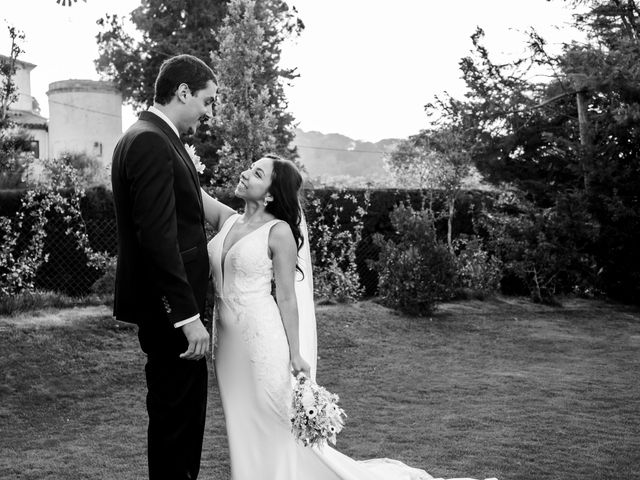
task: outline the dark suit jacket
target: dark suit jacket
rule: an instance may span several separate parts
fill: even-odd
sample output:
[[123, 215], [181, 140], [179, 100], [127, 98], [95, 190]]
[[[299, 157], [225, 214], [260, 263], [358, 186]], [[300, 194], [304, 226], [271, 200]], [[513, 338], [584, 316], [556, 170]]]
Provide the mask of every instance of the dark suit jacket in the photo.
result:
[[151, 112], [143, 112], [136, 123], [128, 129], [119, 141], [114, 151], [112, 167], [112, 184], [118, 231], [118, 254], [114, 306], [114, 315], [117, 319], [134, 323], [147, 322], [151, 319], [164, 318], [172, 324], [198, 314], [203, 315], [209, 271], [202, 199], [196, 170], [180, 139], [164, 121]]

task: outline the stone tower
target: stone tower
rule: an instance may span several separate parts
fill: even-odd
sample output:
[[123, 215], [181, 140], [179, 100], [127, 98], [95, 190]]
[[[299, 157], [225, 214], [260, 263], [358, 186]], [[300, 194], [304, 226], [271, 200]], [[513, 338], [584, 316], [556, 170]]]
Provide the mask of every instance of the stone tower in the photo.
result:
[[105, 166], [110, 165], [113, 151], [116, 143], [122, 132], [122, 95], [111, 82], [71, 79], [51, 83], [47, 92], [49, 105], [49, 157], [57, 158], [66, 152], [73, 153], [84, 153], [101, 161]]

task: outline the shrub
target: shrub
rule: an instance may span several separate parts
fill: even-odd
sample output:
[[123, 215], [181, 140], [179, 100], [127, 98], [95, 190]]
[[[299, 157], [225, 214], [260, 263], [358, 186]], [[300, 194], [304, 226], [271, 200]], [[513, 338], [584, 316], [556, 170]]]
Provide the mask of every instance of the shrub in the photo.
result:
[[33, 162], [35, 158], [31, 150], [30, 145], [32, 138], [28, 131], [18, 126], [8, 126], [10, 127], [0, 128], [0, 188], [4, 189], [21, 187], [23, 184], [23, 177], [29, 164]]
[[310, 215], [308, 223], [314, 280], [314, 294], [319, 299], [342, 302], [354, 301], [363, 294], [356, 262], [356, 249], [362, 237], [363, 219], [368, 207], [369, 197], [365, 194], [362, 203], [351, 193], [335, 192], [323, 200], [313, 197], [309, 199]]
[[435, 231], [433, 214], [428, 210], [415, 210], [409, 206], [399, 205], [390, 213], [390, 219], [395, 231], [393, 238], [386, 239], [380, 234], [374, 235], [373, 243], [380, 248], [379, 259], [370, 262], [370, 266], [377, 271], [379, 278], [378, 290], [383, 304], [415, 316], [427, 316], [433, 312], [437, 302], [451, 298], [457, 282], [454, 257], [443, 243], [438, 240]]
[[[38, 273], [42, 279], [42, 273], [48, 265], [55, 275], [60, 275], [57, 266], [49, 263], [52, 258], [46, 242], [47, 237], [53, 232], [58, 231], [61, 238], [69, 237], [73, 239], [73, 247], [66, 253], [76, 255], [78, 262], [92, 268], [96, 273], [104, 267], [107, 255], [94, 251], [90, 246], [85, 222], [80, 209], [80, 201], [84, 194], [84, 189], [71, 189], [67, 192], [61, 191], [58, 187], [76, 184], [75, 170], [67, 166], [59, 166], [50, 170], [50, 184], [39, 184], [26, 191], [21, 201], [19, 210], [13, 216], [0, 216], [0, 238], [2, 247], [0, 249], [0, 297], [10, 296], [26, 291], [33, 291], [38, 287], [47, 290], [52, 290], [46, 282], [35, 282]], [[80, 290], [65, 292], [74, 296], [79, 296], [87, 292]], [[52, 161], [45, 161], [44, 166], [51, 165]]]
[[109, 303], [113, 300], [113, 296], [115, 292], [115, 281], [116, 275], [117, 257], [111, 257], [106, 263], [101, 277], [97, 279], [91, 287], [91, 292], [105, 299], [105, 303]]
[[585, 199], [579, 194], [570, 193], [560, 197], [552, 207], [540, 208], [511, 192], [505, 192], [496, 204], [494, 211], [481, 219], [480, 224], [488, 233], [490, 247], [500, 258], [504, 265], [505, 277], [512, 275], [525, 285], [533, 301], [554, 304], [556, 295], [562, 293], [573, 293], [591, 296], [598, 291], [597, 265], [591, 250], [598, 236], [599, 226], [588, 212]]
[[[640, 249], [637, 242], [640, 237], [640, 191], [630, 181], [625, 189], [621, 191], [616, 187], [609, 185], [604, 186], [605, 193], [595, 192], [590, 194], [590, 210], [600, 224], [600, 233], [593, 249], [598, 265], [598, 286], [608, 295], [617, 300], [640, 304]], [[639, 162], [635, 162], [636, 171]]]
[[[73, 180], [76, 183], [65, 185], [64, 187], [76, 188], [80, 187], [84, 188], [92, 186], [110, 184], [108, 167], [98, 159], [83, 152], [67, 152], [62, 154], [59, 159], [47, 166], [48, 174], [49, 178], [59, 178], [65, 174], [65, 170], [72, 169], [75, 174]], [[59, 188], [64, 185], [58, 185]]]
[[337, 261], [333, 260], [332, 262], [319, 269], [314, 268], [314, 296], [322, 302], [333, 301], [340, 303], [347, 303], [358, 299], [362, 293], [362, 289], [359, 282], [358, 274], [352, 269], [344, 271], [338, 266]]
[[496, 256], [489, 253], [485, 248], [482, 239], [476, 236], [462, 236], [454, 241], [454, 248], [457, 253], [456, 258], [456, 264], [459, 282], [462, 289], [466, 297], [470, 296], [474, 298], [483, 299], [494, 294], [499, 291], [502, 274], [502, 263]]

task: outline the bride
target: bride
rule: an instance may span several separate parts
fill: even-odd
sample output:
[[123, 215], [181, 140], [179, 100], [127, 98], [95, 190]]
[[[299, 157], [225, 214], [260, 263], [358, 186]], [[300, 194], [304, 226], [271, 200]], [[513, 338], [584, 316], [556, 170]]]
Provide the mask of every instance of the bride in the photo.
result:
[[[239, 214], [203, 192], [206, 219], [218, 232], [208, 244], [209, 259], [213, 273], [216, 299], [215, 332], [217, 339], [215, 367], [227, 430], [232, 480], [418, 480], [433, 479], [426, 472], [389, 459], [356, 461], [329, 447], [305, 447], [295, 441], [289, 417], [292, 394], [293, 376], [301, 372], [314, 379], [316, 359], [316, 332], [313, 306], [311, 268], [307, 231], [298, 198], [303, 179], [294, 164], [274, 155], [266, 155], [241, 174], [235, 193], [245, 201], [244, 214]], [[272, 279], [275, 280], [275, 300], [272, 294]]]

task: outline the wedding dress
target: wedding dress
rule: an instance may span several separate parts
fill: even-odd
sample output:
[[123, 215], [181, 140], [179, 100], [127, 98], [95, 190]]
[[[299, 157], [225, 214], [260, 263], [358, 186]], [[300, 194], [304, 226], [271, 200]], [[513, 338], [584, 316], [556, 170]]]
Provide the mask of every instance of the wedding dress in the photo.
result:
[[[243, 237], [223, 252], [227, 235], [240, 215], [233, 215], [225, 223], [218, 234], [209, 242], [208, 249], [211, 266], [213, 271], [216, 296], [216, 334], [215, 365], [228, 436], [232, 480], [432, 480], [433, 476], [394, 460], [384, 459], [356, 461], [327, 446], [309, 448], [296, 442], [291, 431], [289, 412], [292, 396], [292, 376], [290, 368], [288, 342], [277, 305], [271, 293], [273, 273], [272, 264], [268, 254], [268, 239], [271, 228], [281, 220], [270, 221]], [[315, 371], [315, 352], [307, 359]], [[303, 358], [308, 348], [315, 349], [315, 345], [301, 347]]]

